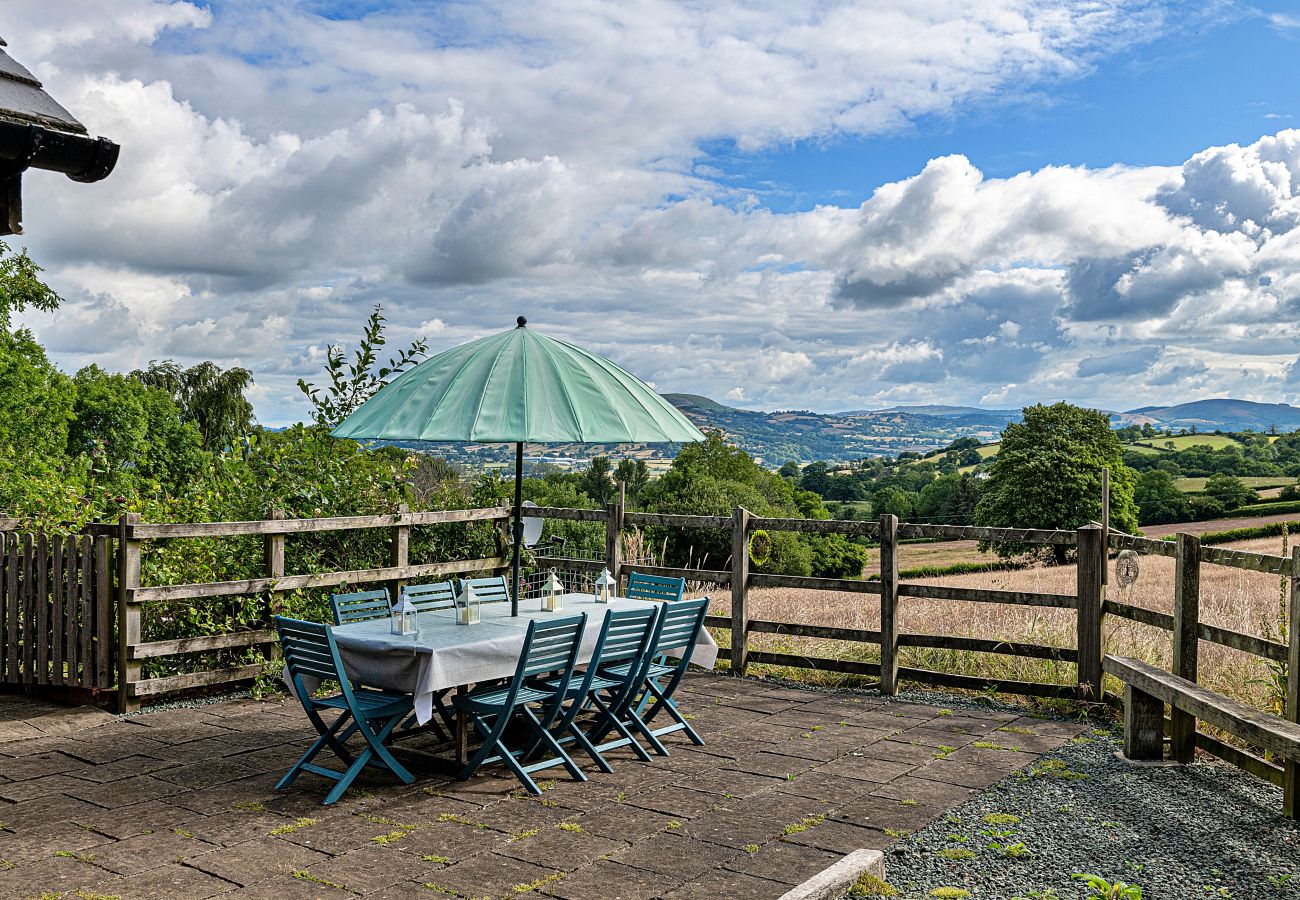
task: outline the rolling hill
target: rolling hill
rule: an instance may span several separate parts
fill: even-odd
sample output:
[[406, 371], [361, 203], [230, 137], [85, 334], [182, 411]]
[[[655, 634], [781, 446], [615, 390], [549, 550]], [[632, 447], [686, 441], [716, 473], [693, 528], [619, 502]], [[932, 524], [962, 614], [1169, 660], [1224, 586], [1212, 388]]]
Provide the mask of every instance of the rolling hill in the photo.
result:
[[1265, 403], [1227, 398], [1218, 398], [1193, 401], [1170, 406], [1146, 406], [1113, 415], [1112, 420], [1118, 425], [1151, 423], [1156, 426], [1178, 429], [1195, 427], [1199, 431], [1240, 431], [1251, 430], [1264, 432], [1274, 427], [1281, 432], [1290, 432], [1300, 429], [1300, 408], [1283, 403]]

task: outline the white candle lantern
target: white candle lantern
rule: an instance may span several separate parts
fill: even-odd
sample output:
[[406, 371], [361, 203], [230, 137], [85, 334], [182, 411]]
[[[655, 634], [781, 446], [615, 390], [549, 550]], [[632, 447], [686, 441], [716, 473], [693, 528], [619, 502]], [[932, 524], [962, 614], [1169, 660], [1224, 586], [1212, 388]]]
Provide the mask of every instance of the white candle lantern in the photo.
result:
[[407, 596], [404, 589], [399, 597], [398, 602], [391, 607], [391, 634], [405, 636], [415, 634], [414, 619], [417, 609]]
[[561, 597], [565, 590], [557, 575], [556, 568], [551, 568], [546, 582], [543, 586], [542, 603], [542, 609], [548, 611], [558, 611], [562, 609]]
[[602, 570], [595, 584], [596, 589], [595, 598], [597, 603], [610, 603], [615, 585], [615, 581], [609, 570], [606, 568]]
[[480, 620], [480, 600], [473, 586], [468, 582], [463, 582], [464, 587], [456, 602], [457, 623], [464, 625], [477, 624]]

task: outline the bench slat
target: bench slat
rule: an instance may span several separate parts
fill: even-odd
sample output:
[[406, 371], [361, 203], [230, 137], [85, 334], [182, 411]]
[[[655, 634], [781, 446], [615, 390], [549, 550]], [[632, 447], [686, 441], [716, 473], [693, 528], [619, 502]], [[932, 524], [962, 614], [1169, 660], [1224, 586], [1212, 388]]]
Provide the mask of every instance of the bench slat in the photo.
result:
[[1300, 762], [1300, 726], [1250, 707], [1142, 661], [1108, 654], [1103, 659], [1103, 670], [1133, 687], [1212, 725], [1239, 736], [1253, 744], [1290, 760]]

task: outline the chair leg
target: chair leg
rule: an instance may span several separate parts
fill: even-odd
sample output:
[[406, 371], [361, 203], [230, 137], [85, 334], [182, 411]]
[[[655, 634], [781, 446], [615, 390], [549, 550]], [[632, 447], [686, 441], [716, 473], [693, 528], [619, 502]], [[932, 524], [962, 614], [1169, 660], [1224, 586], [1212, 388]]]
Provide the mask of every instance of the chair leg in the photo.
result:
[[678, 730], [684, 730], [694, 745], [702, 746], [706, 743], [680, 712], [672, 699], [664, 695], [661, 688], [652, 680], [647, 682], [649, 689], [647, 693], [653, 693], [656, 703], [642, 719], [648, 725], [661, 708], [675, 721], [676, 725], [653, 730], [656, 735], [661, 735]]
[[467, 760], [466, 764], [457, 775], [458, 780], [468, 780], [493, 754], [499, 745], [499, 739], [504, 730], [508, 716], [501, 712], [491, 727], [482, 716], [471, 713], [470, 717], [476, 730], [483, 736], [483, 743], [477, 752]]
[[[523, 706], [522, 710], [524, 715], [537, 732], [540, 742], [547, 745], [556, 759], [566, 768], [573, 780], [583, 782], [588, 780], [585, 774], [579, 768], [528, 706]], [[548, 760], [545, 764], [529, 767], [534, 770], [543, 767], [548, 767], [554, 764]]]
[[657, 754], [665, 757], [670, 755], [668, 750], [658, 739], [655, 734], [641, 718], [634, 709], [627, 709], [628, 720], [631, 724], [647, 741]]
[[[591, 738], [600, 750], [614, 749], [621, 746], [629, 746], [641, 761], [650, 762], [651, 758], [631, 733], [619, 720], [617, 715], [602, 701], [598, 698], [594, 698], [594, 703], [605, 716], [591, 733]], [[614, 741], [602, 742], [603, 738], [611, 729], [619, 733], [620, 739]]]
[[415, 778], [391, 753], [384, 743], [389, 737], [394, 728], [402, 721], [407, 713], [403, 712], [386, 718], [378, 732], [371, 730], [370, 723], [358, 722], [358, 729], [374, 754], [404, 783], [409, 784], [413, 783]]
[[311, 718], [320, 730], [320, 736], [280, 780], [275, 786], [275, 790], [281, 790], [294, 782], [299, 774], [306, 768], [320, 751], [328, 746], [347, 764], [354, 764], [354, 758], [339, 742], [336, 736], [337, 731], [351, 718], [351, 714], [345, 710], [331, 725], [326, 726], [323, 719], [313, 711]]
[[615, 772], [613, 768], [595, 746], [576, 724], [570, 723], [568, 730], [576, 742], [588, 755], [602, 772], [609, 774]]

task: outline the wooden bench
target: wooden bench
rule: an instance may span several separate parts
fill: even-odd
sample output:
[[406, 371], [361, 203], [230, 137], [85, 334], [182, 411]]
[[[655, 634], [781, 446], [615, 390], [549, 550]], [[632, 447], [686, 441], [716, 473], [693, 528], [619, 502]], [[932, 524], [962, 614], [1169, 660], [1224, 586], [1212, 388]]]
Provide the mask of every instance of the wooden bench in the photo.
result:
[[1300, 725], [1247, 706], [1193, 682], [1136, 659], [1106, 655], [1103, 659], [1103, 670], [1125, 683], [1123, 753], [1126, 758], [1136, 760], [1163, 760], [1164, 704], [1241, 738], [1273, 754], [1284, 762], [1284, 813], [1290, 818], [1300, 817]]

